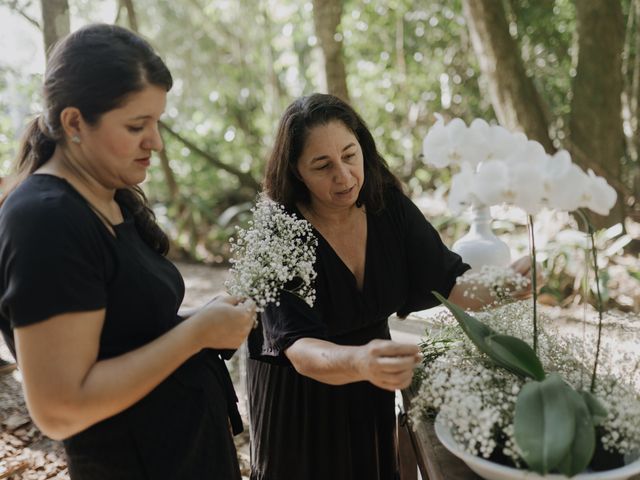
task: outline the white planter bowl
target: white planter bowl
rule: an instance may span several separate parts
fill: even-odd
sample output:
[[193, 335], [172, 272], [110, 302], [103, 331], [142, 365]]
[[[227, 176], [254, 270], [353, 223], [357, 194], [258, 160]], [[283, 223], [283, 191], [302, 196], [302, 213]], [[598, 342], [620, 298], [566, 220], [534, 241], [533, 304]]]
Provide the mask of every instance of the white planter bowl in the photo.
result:
[[[534, 472], [508, 467], [468, 453], [463, 450], [453, 438], [449, 428], [439, 415], [437, 416], [434, 425], [436, 434], [441, 444], [454, 455], [461, 459], [474, 472], [486, 480], [537, 480], [541, 479], [552, 480], [567, 480], [566, 476], [558, 474], [550, 474], [542, 476]], [[616, 469], [599, 472], [584, 472], [571, 478], [575, 480], [624, 480], [640, 472], [640, 458], [624, 466]]]

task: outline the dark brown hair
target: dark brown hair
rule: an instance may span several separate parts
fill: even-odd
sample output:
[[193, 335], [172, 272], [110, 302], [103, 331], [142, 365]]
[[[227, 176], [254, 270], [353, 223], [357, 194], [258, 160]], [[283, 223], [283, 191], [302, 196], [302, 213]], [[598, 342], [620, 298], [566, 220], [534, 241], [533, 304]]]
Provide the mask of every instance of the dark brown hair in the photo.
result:
[[[173, 83], [172, 76], [163, 61], [146, 41], [127, 29], [113, 25], [93, 24], [80, 29], [62, 39], [52, 50], [46, 67], [43, 89], [44, 111], [29, 124], [25, 132], [16, 158], [13, 188], [48, 161], [53, 154], [57, 144], [65, 141], [60, 119], [61, 112], [68, 107], [77, 107], [87, 124], [96, 125], [103, 114], [122, 105], [130, 94], [141, 91], [148, 85], [155, 85], [169, 91]], [[169, 250], [169, 240], [157, 224], [153, 213], [142, 190], [138, 185], [116, 190], [115, 199], [133, 214], [137, 229], [145, 242], [164, 256]], [[0, 202], [11, 192], [9, 188]]]
[[297, 173], [297, 163], [302, 152], [310, 130], [319, 125], [325, 125], [333, 121], [340, 121], [355, 135], [362, 149], [364, 165], [364, 182], [356, 204], [366, 206], [369, 211], [376, 212], [384, 207], [384, 194], [386, 189], [390, 187], [401, 189], [400, 181], [392, 174], [386, 162], [377, 150], [373, 137], [365, 123], [352, 107], [335, 96], [318, 93], [296, 99], [285, 111], [279, 125], [274, 146], [267, 164], [263, 188], [266, 194], [273, 200], [291, 209], [297, 202], [308, 204], [311, 195]]

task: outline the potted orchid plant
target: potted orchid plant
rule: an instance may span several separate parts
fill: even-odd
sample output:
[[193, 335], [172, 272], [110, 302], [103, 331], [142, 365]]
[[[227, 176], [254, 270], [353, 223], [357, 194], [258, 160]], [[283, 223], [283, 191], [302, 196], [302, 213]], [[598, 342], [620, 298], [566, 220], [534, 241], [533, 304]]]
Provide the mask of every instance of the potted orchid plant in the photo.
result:
[[[440, 118], [424, 141], [426, 162], [440, 167], [453, 166], [459, 170], [453, 175], [449, 203], [454, 212], [470, 205], [492, 205], [506, 203], [522, 208], [527, 213], [532, 263], [533, 301], [500, 305], [473, 316], [439, 296], [448, 311], [441, 313], [439, 333], [427, 336], [423, 345], [425, 362], [418, 376], [421, 383], [410, 414], [416, 422], [429, 413], [437, 412], [436, 431], [442, 443], [484, 478], [597, 478], [595, 471], [606, 471], [604, 478], [626, 478], [640, 471], [640, 460], [624, 466], [637, 456], [640, 449], [640, 398], [636, 386], [640, 381], [637, 358], [633, 369], [619, 372], [615, 358], [603, 352], [602, 337], [603, 314], [600, 301], [598, 327], [595, 338], [562, 336], [540, 326], [536, 308], [534, 215], [544, 208], [572, 211], [587, 208], [605, 216], [616, 202], [616, 193], [603, 178], [585, 172], [572, 162], [568, 152], [560, 151], [552, 156], [547, 154], [539, 143], [498, 126], [491, 126], [482, 120], [474, 120], [469, 127], [457, 118], [446, 124]], [[498, 276], [476, 271], [470, 274], [475, 282], [487, 278], [494, 284]], [[597, 260], [594, 246], [592, 252], [597, 276]], [[593, 244], [593, 228], [587, 228]]]

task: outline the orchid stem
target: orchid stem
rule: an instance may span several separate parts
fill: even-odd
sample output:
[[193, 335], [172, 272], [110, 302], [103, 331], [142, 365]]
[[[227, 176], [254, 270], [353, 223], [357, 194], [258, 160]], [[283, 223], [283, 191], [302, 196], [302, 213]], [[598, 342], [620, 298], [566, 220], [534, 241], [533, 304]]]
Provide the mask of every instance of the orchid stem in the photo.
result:
[[595, 280], [596, 287], [598, 316], [598, 329], [596, 349], [594, 364], [591, 381], [590, 390], [594, 394], [597, 372], [601, 343], [603, 322], [603, 312], [602, 297], [600, 289], [599, 272], [597, 260], [597, 253], [595, 244], [594, 231], [593, 227], [586, 213], [581, 208], [578, 211], [586, 225], [590, 241], [591, 254], [593, 259]]
[[531, 278], [532, 284], [533, 306], [533, 350], [537, 355], [538, 339], [537, 316], [537, 273], [536, 254], [534, 232], [534, 223], [532, 215], [528, 215], [529, 240], [531, 255]]

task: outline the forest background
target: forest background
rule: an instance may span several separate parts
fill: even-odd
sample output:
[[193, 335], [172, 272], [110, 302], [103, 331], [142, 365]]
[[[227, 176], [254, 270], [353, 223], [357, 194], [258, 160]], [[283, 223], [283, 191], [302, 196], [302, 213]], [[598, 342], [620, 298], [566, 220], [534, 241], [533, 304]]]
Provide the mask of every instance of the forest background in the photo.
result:
[[[145, 189], [160, 221], [171, 237], [173, 258], [213, 264], [225, 263], [229, 257], [228, 241], [236, 225], [244, 223], [257, 193], [280, 115], [294, 98], [317, 91], [333, 93], [351, 102], [367, 122], [384, 156], [449, 244], [467, 229], [464, 218], [452, 216], [444, 205], [452, 172], [426, 167], [421, 156], [422, 140], [435, 121], [435, 113], [470, 121], [478, 117], [521, 132], [543, 144], [549, 154], [561, 148], [569, 150], [575, 162], [603, 177], [618, 191], [618, 204], [609, 216], [595, 218], [597, 227], [607, 227], [598, 238], [608, 255], [602, 282], [608, 303], [627, 311], [640, 311], [640, 269], [637, 258], [640, 247], [640, 158], [639, 118], [640, 70], [639, 0], [235, 0], [0, 0], [0, 174], [8, 175], [26, 121], [41, 110], [40, 88], [48, 49], [66, 33], [90, 22], [118, 23], [140, 33], [153, 44], [170, 67], [175, 80], [161, 128], [166, 148], [155, 159]], [[561, 303], [578, 293], [583, 278], [573, 262], [581, 242], [551, 243], [554, 252], [541, 256], [551, 276], [547, 288], [549, 302]], [[494, 225], [498, 232], [516, 236], [525, 232], [526, 217], [503, 214]]]

